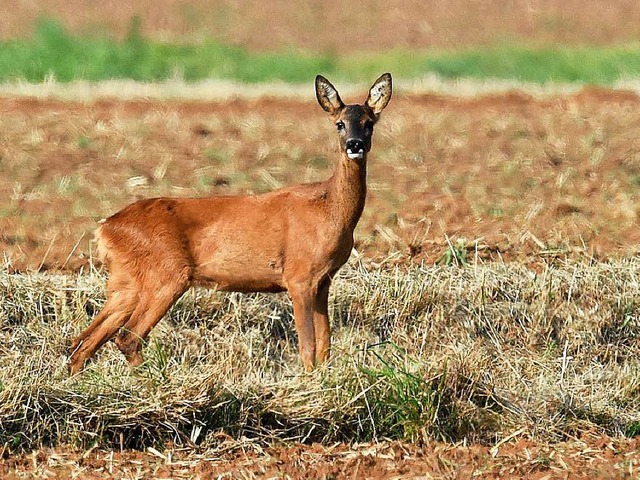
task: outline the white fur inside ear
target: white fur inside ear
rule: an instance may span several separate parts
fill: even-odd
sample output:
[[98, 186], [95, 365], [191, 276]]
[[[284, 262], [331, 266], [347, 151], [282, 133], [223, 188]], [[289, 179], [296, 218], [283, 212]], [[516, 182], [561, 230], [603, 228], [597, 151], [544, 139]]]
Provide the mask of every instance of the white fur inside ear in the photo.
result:
[[389, 74], [385, 74], [375, 81], [369, 91], [369, 95], [367, 99], [366, 104], [373, 109], [374, 113], [377, 115], [386, 107], [391, 97], [391, 78]]
[[337, 91], [331, 84], [330, 84], [323, 81], [318, 84], [318, 91], [320, 96], [324, 97], [325, 101], [332, 105], [332, 107], [337, 108], [341, 107], [341, 100]]
[[370, 96], [372, 103], [376, 103], [377, 102], [382, 98], [385, 88], [385, 84], [383, 83], [378, 83], [371, 88], [370, 92]]

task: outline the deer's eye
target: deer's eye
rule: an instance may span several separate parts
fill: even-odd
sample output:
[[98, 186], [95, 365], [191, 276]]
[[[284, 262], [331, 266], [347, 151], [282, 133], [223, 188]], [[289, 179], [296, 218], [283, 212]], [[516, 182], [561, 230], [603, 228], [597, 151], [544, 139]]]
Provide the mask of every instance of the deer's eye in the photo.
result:
[[364, 126], [367, 131], [371, 131], [373, 130], [374, 122], [370, 120], [366, 122]]
[[343, 131], [345, 129], [345, 125], [343, 121], [339, 121], [336, 123], [336, 127], [338, 131]]

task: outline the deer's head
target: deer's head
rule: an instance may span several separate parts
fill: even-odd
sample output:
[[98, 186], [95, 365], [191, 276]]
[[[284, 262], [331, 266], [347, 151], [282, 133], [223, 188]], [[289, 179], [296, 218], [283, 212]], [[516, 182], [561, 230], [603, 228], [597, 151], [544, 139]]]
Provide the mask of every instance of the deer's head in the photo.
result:
[[370, 89], [367, 99], [363, 104], [345, 105], [342, 101], [335, 87], [323, 76], [318, 75], [315, 82], [316, 94], [320, 106], [331, 115], [339, 135], [340, 149], [342, 153], [352, 160], [364, 160], [371, 147], [373, 128], [383, 110], [389, 102], [392, 94], [392, 79], [390, 73], [385, 73], [376, 80]]

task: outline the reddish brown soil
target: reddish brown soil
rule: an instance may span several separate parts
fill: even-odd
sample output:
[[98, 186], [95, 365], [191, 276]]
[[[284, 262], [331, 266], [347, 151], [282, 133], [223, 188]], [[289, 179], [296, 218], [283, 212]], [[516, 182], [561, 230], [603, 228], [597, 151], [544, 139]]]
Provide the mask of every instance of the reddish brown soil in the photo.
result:
[[[356, 233], [358, 251], [369, 260], [436, 262], [451, 245], [469, 260], [516, 260], [534, 264], [558, 257], [606, 257], [634, 254], [640, 243], [640, 231], [637, 227], [640, 180], [640, 98], [633, 93], [588, 89], [576, 95], [537, 100], [517, 92], [471, 99], [396, 94], [378, 126], [369, 163], [369, 192], [366, 209]], [[95, 223], [138, 198], [166, 195], [195, 196], [269, 191], [279, 186], [324, 179], [331, 174], [336, 153], [334, 129], [314, 100], [234, 100], [227, 103], [101, 100], [88, 103], [2, 98], [0, 161], [0, 247], [12, 269], [76, 269], [87, 266]]]
[[529, 479], [533, 480], [572, 479], [636, 479], [640, 466], [640, 454], [637, 440], [614, 441], [604, 436], [587, 442], [575, 441], [550, 446], [538, 444], [525, 440], [519, 440], [493, 448], [478, 446], [446, 445], [435, 442], [421, 447], [409, 444], [395, 443], [366, 444], [351, 447], [344, 445], [325, 447], [319, 445], [305, 446], [301, 445], [245, 451], [238, 447], [217, 453], [199, 455], [177, 451], [171, 452], [124, 452], [57, 450], [44, 449], [31, 454], [15, 456], [0, 461], [0, 477], [9, 480], [24, 478], [77, 478], [88, 479], [125, 478], [129, 479], [188, 478], [208, 479], [231, 478], [253, 479], [257, 478], [380, 479], [425, 478], [468, 479]]
[[91, 2], [79, 0], [50, 0], [46, 2], [12, 2], [1, 0], [0, 38], [31, 35], [34, 21], [40, 16], [55, 18], [79, 33], [116, 32], [123, 37], [129, 27], [132, 17], [138, 16], [142, 19], [143, 33], [154, 38], [191, 41], [208, 38], [261, 50], [300, 48], [315, 51], [328, 51], [343, 53], [365, 50], [379, 51], [396, 47], [417, 48], [449, 48], [514, 40], [539, 43], [605, 44], [636, 41], [640, 32], [640, 3], [634, 0], [613, 0], [605, 3], [597, 0], [516, 0], [496, 2], [485, 1], [437, 0], [426, 2], [419, 0], [373, 0], [365, 3], [328, 0], [321, 2], [291, 2], [284, 0], [271, 0], [267, 9], [260, 0], [212, 0], [208, 1], [154, 0]]

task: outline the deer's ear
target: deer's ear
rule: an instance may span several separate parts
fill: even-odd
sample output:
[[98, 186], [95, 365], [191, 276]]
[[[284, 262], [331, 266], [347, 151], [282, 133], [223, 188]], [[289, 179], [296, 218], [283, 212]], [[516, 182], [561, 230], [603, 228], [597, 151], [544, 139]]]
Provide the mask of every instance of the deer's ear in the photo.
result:
[[368, 106], [373, 110], [376, 115], [379, 115], [389, 102], [392, 95], [392, 78], [390, 73], [385, 73], [376, 80], [370, 89], [368, 97], [365, 103]]
[[344, 105], [336, 89], [327, 79], [320, 75], [317, 75], [315, 82], [316, 97], [320, 105], [324, 110], [334, 116]]

